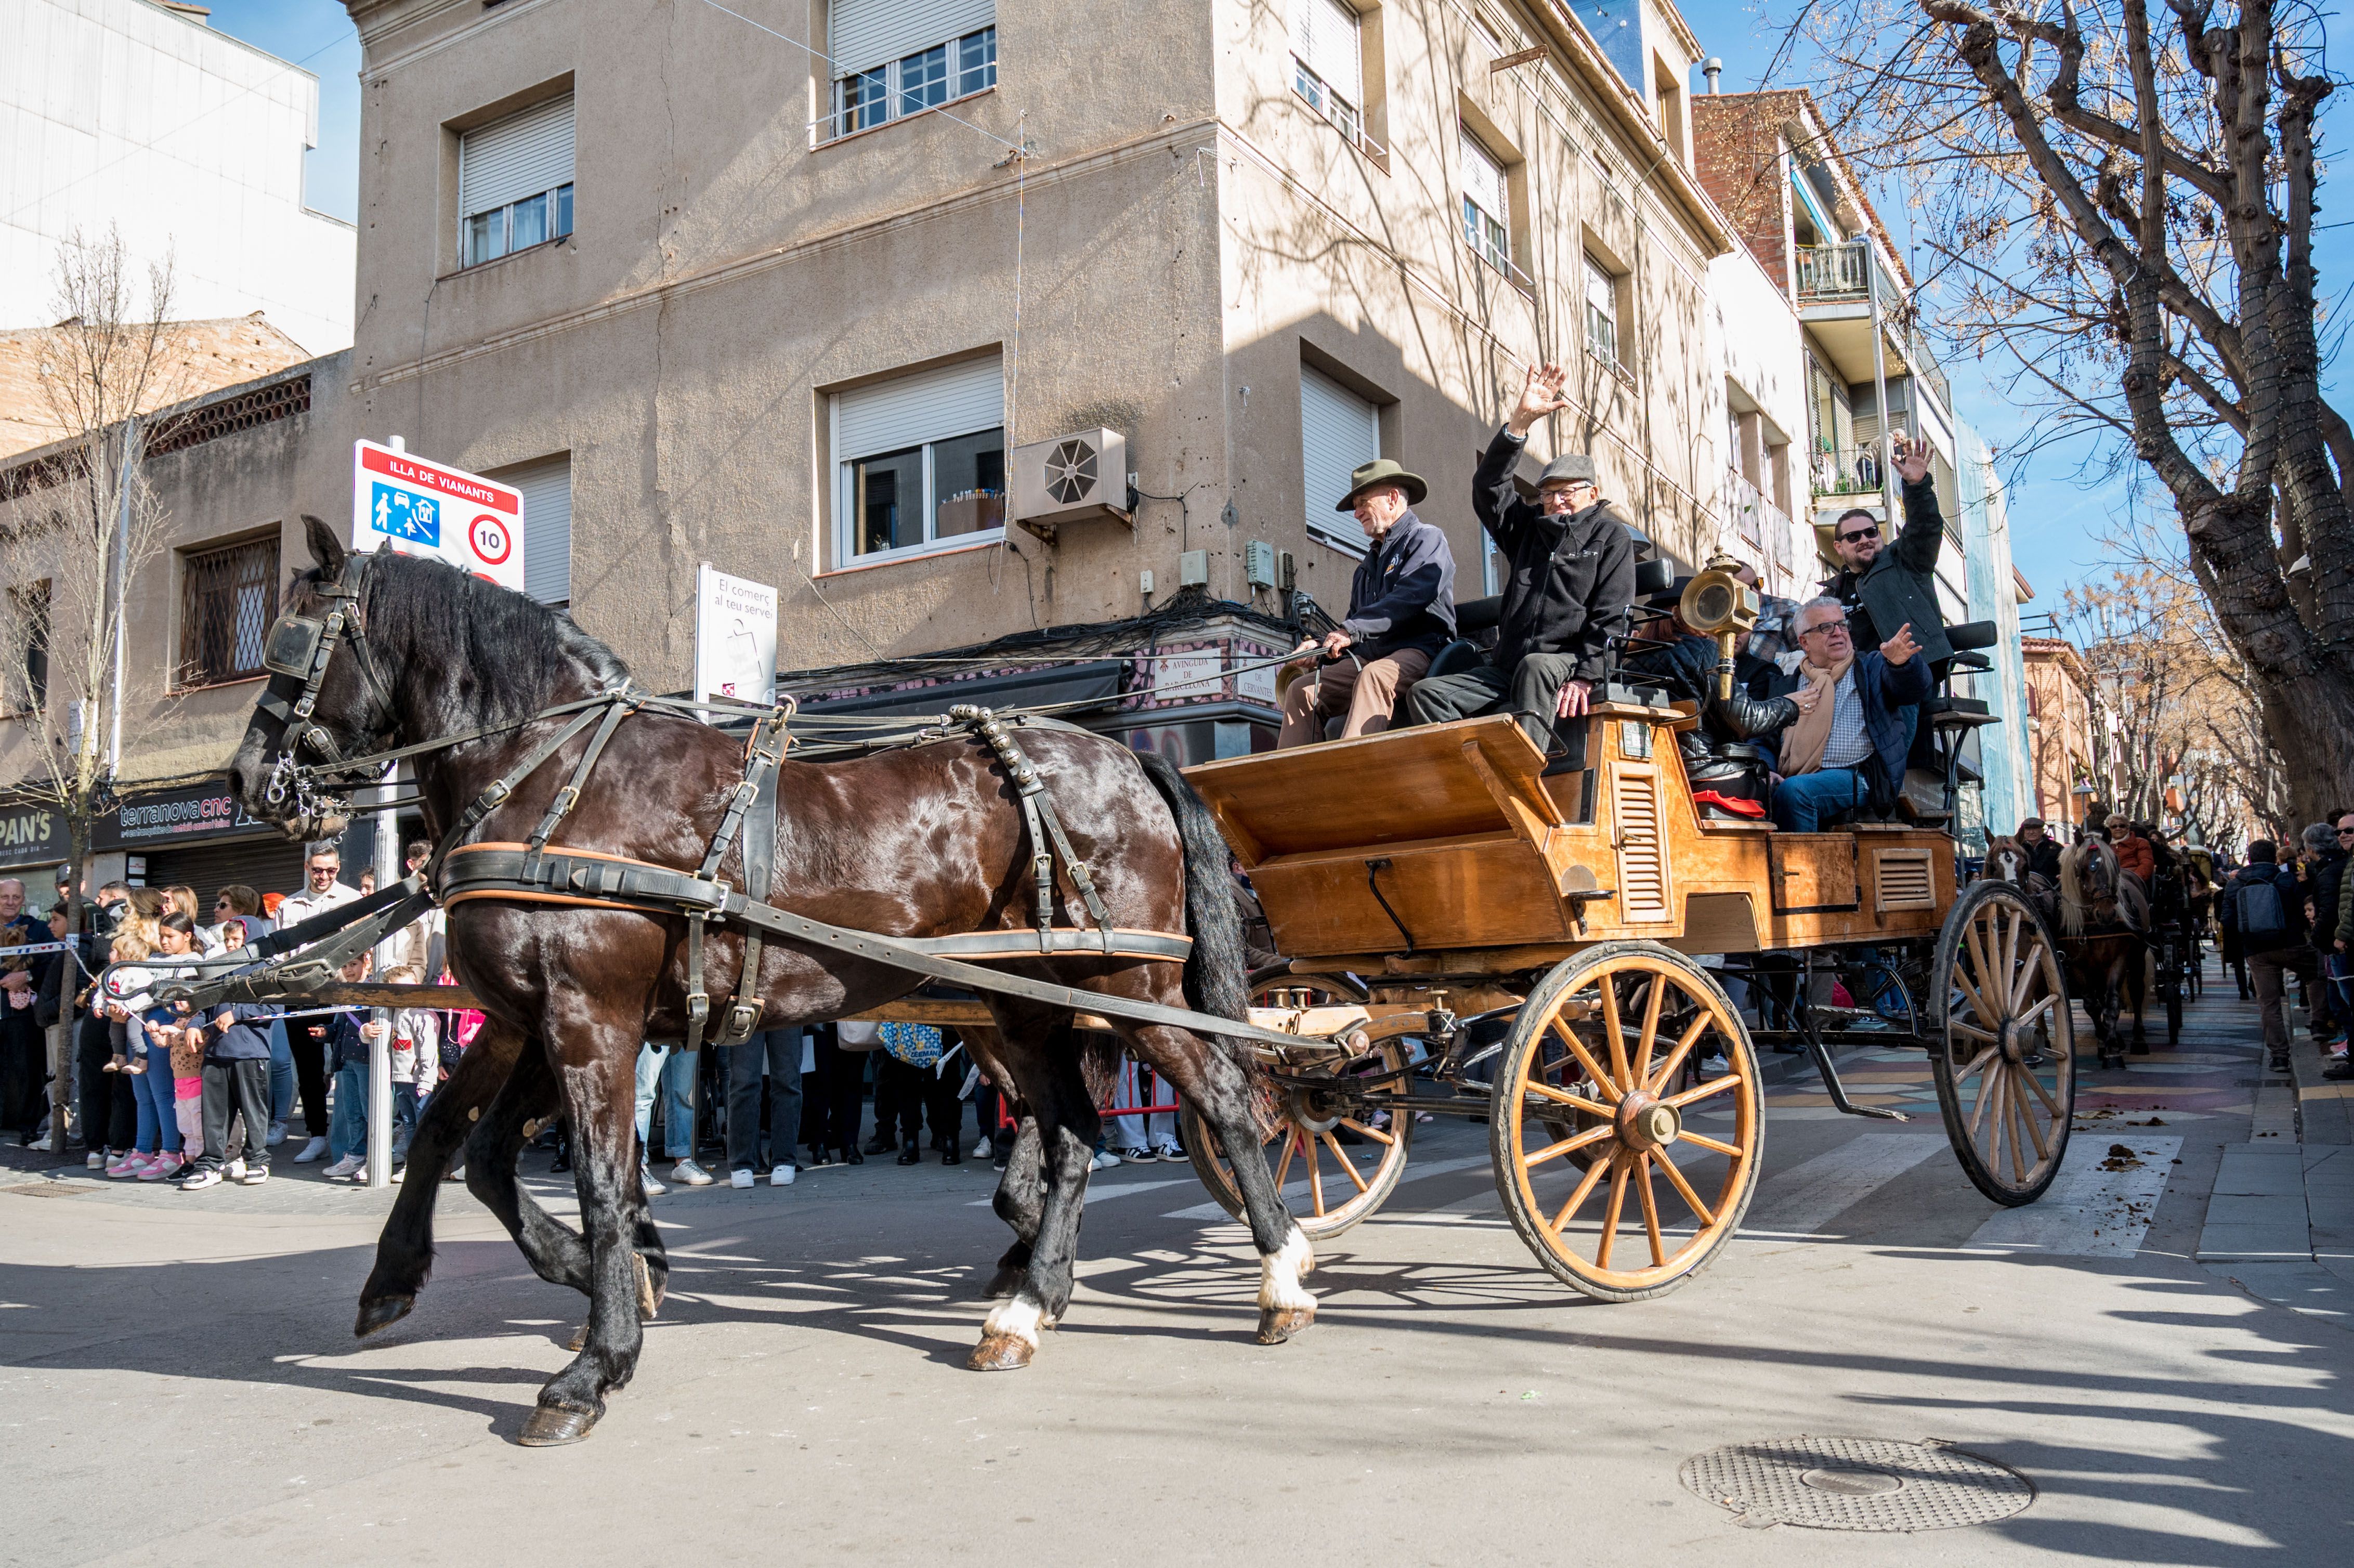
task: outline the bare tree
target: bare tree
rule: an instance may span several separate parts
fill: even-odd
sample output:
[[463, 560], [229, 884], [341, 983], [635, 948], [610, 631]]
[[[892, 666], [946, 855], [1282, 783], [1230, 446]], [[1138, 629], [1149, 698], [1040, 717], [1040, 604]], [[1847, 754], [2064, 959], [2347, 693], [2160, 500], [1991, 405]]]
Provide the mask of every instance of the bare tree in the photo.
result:
[[[147, 268], [143, 301], [118, 233], [96, 241], [76, 235], [60, 245], [56, 262], [55, 327], [48, 332], [38, 367], [39, 391], [63, 440], [0, 478], [0, 701], [23, 728], [16, 797], [57, 811], [68, 826], [68, 928], [77, 930], [94, 821], [112, 806], [120, 758], [158, 717], [152, 691], [142, 692], [132, 712], [121, 662], [127, 584], [162, 551], [166, 516], [143, 478], [142, 414], [177, 399], [186, 360], [172, 352], [169, 335], [173, 286], [169, 263]], [[52, 1148], [62, 1149], [66, 1123], [53, 1045]]]
[[1797, 26], [1830, 67], [1821, 89], [1850, 158], [1897, 183], [1920, 214], [1938, 319], [1966, 346], [2009, 360], [2018, 391], [2043, 415], [2028, 445], [2090, 434], [2104, 461], [2137, 471], [2162, 490], [2185, 532], [2188, 566], [2242, 665], [2265, 734], [2285, 762], [2295, 815], [2306, 820], [2354, 789], [2354, 524], [2349, 514], [2354, 433], [2321, 392], [2327, 352], [2313, 250], [2319, 171], [2314, 143], [2315, 111], [2333, 88], [2322, 66], [2323, 13], [2265, 0], [2169, 0], [2157, 21], [2144, 0], [1835, 0], [1812, 5]]

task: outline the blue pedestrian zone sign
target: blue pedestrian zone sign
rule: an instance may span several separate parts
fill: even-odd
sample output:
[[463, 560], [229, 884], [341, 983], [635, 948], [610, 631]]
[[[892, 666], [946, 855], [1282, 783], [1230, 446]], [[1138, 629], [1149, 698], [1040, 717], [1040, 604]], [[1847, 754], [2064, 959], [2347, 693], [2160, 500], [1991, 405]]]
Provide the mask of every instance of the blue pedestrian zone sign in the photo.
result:
[[370, 514], [371, 524], [376, 532], [432, 548], [440, 547], [440, 538], [437, 500], [379, 482], [374, 483]]

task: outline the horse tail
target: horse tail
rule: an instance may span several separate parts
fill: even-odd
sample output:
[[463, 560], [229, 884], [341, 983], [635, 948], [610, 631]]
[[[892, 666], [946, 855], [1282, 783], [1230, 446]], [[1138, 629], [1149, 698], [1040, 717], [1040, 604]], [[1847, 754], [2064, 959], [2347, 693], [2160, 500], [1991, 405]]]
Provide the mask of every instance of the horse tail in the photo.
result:
[[[1188, 933], [1193, 942], [1184, 968], [1183, 991], [1190, 1006], [1198, 1012], [1241, 1022], [1248, 1022], [1248, 967], [1242, 918], [1231, 887], [1230, 851], [1205, 803], [1169, 759], [1151, 752], [1136, 752], [1135, 758], [1175, 819], [1182, 849]], [[1256, 1077], [1256, 1056], [1243, 1042], [1225, 1041], [1225, 1049]]]

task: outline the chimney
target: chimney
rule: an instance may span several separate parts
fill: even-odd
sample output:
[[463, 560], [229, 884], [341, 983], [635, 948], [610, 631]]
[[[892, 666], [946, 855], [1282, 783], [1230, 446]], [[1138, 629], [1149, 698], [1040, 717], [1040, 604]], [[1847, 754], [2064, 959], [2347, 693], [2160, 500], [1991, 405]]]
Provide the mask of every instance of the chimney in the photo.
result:
[[1723, 63], [1721, 58], [1712, 56], [1703, 61], [1701, 68], [1707, 83], [1707, 90], [1712, 96], [1719, 93], [1719, 79], [1723, 69]]

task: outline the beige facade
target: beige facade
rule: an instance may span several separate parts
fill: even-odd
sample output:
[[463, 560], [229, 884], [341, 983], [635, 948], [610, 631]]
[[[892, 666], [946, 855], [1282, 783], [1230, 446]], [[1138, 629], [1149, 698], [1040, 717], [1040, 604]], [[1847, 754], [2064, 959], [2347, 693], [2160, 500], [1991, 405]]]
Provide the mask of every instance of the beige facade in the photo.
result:
[[[1701, 49], [1674, 11], [1653, 0], [1640, 12], [1641, 85], [1629, 88], [1568, 12], [1547, 5], [1344, 3], [1356, 16], [1361, 103], [1338, 106], [1304, 83], [1293, 2], [1085, 7], [970, 0], [945, 8], [993, 27], [994, 81], [938, 108], [836, 135], [834, 73], [822, 58], [708, 5], [623, 6], [610, 0], [351, 0], [366, 54], [356, 330], [349, 355], [312, 363], [309, 411], [154, 464], [178, 551], [142, 577], [134, 684], [172, 668], [186, 545], [275, 531], [298, 567], [301, 513], [349, 517], [351, 440], [365, 436], [482, 473], [569, 461], [569, 587], [571, 612], [659, 690], [688, 684], [698, 563], [781, 588], [780, 664], [802, 669], [924, 652], [1039, 627], [1117, 620], [1166, 601], [1200, 550], [1212, 598], [1279, 608], [1244, 571], [1251, 542], [1293, 556], [1299, 584], [1337, 611], [1348, 597], [1350, 519], [1311, 535], [1307, 495], [1335, 482], [1303, 453], [1303, 379], [1360, 400], [1380, 447], [1431, 481], [1424, 513], [1453, 539], [1461, 599], [1486, 592], [1468, 480], [1532, 360], [1568, 365], [1576, 408], [1538, 429], [1527, 470], [1561, 450], [1592, 450], [1609, 493], [1666, 554], [1703, 560], [1722, 519], [1723, 415], [1704, 323], [1707, 266], [1732, 240], [1691, 175], [1684, 82]], [[996, 363], [1012, 446], [1103, 426], [1122, 434], [1141, 498], [1133, 515], [1065, 525], [1052, 543], [1015, 527], [862, 558], [849, 549], [835, 400], [917, 370]], [[569, 96], [568, 235], [467, 266], [468, 137]], [[133, 773], [186, 773], [225, 758], [253, 694], [249, 684], [179, 698]], [[765, 22], [826, 51], [829, 0], [793, 0]], [[1466, 183], [1506, 210], [1485, 243], [1466, 235]], [[22, 737], [0, 736], [0, 766], [21, 777]]]

